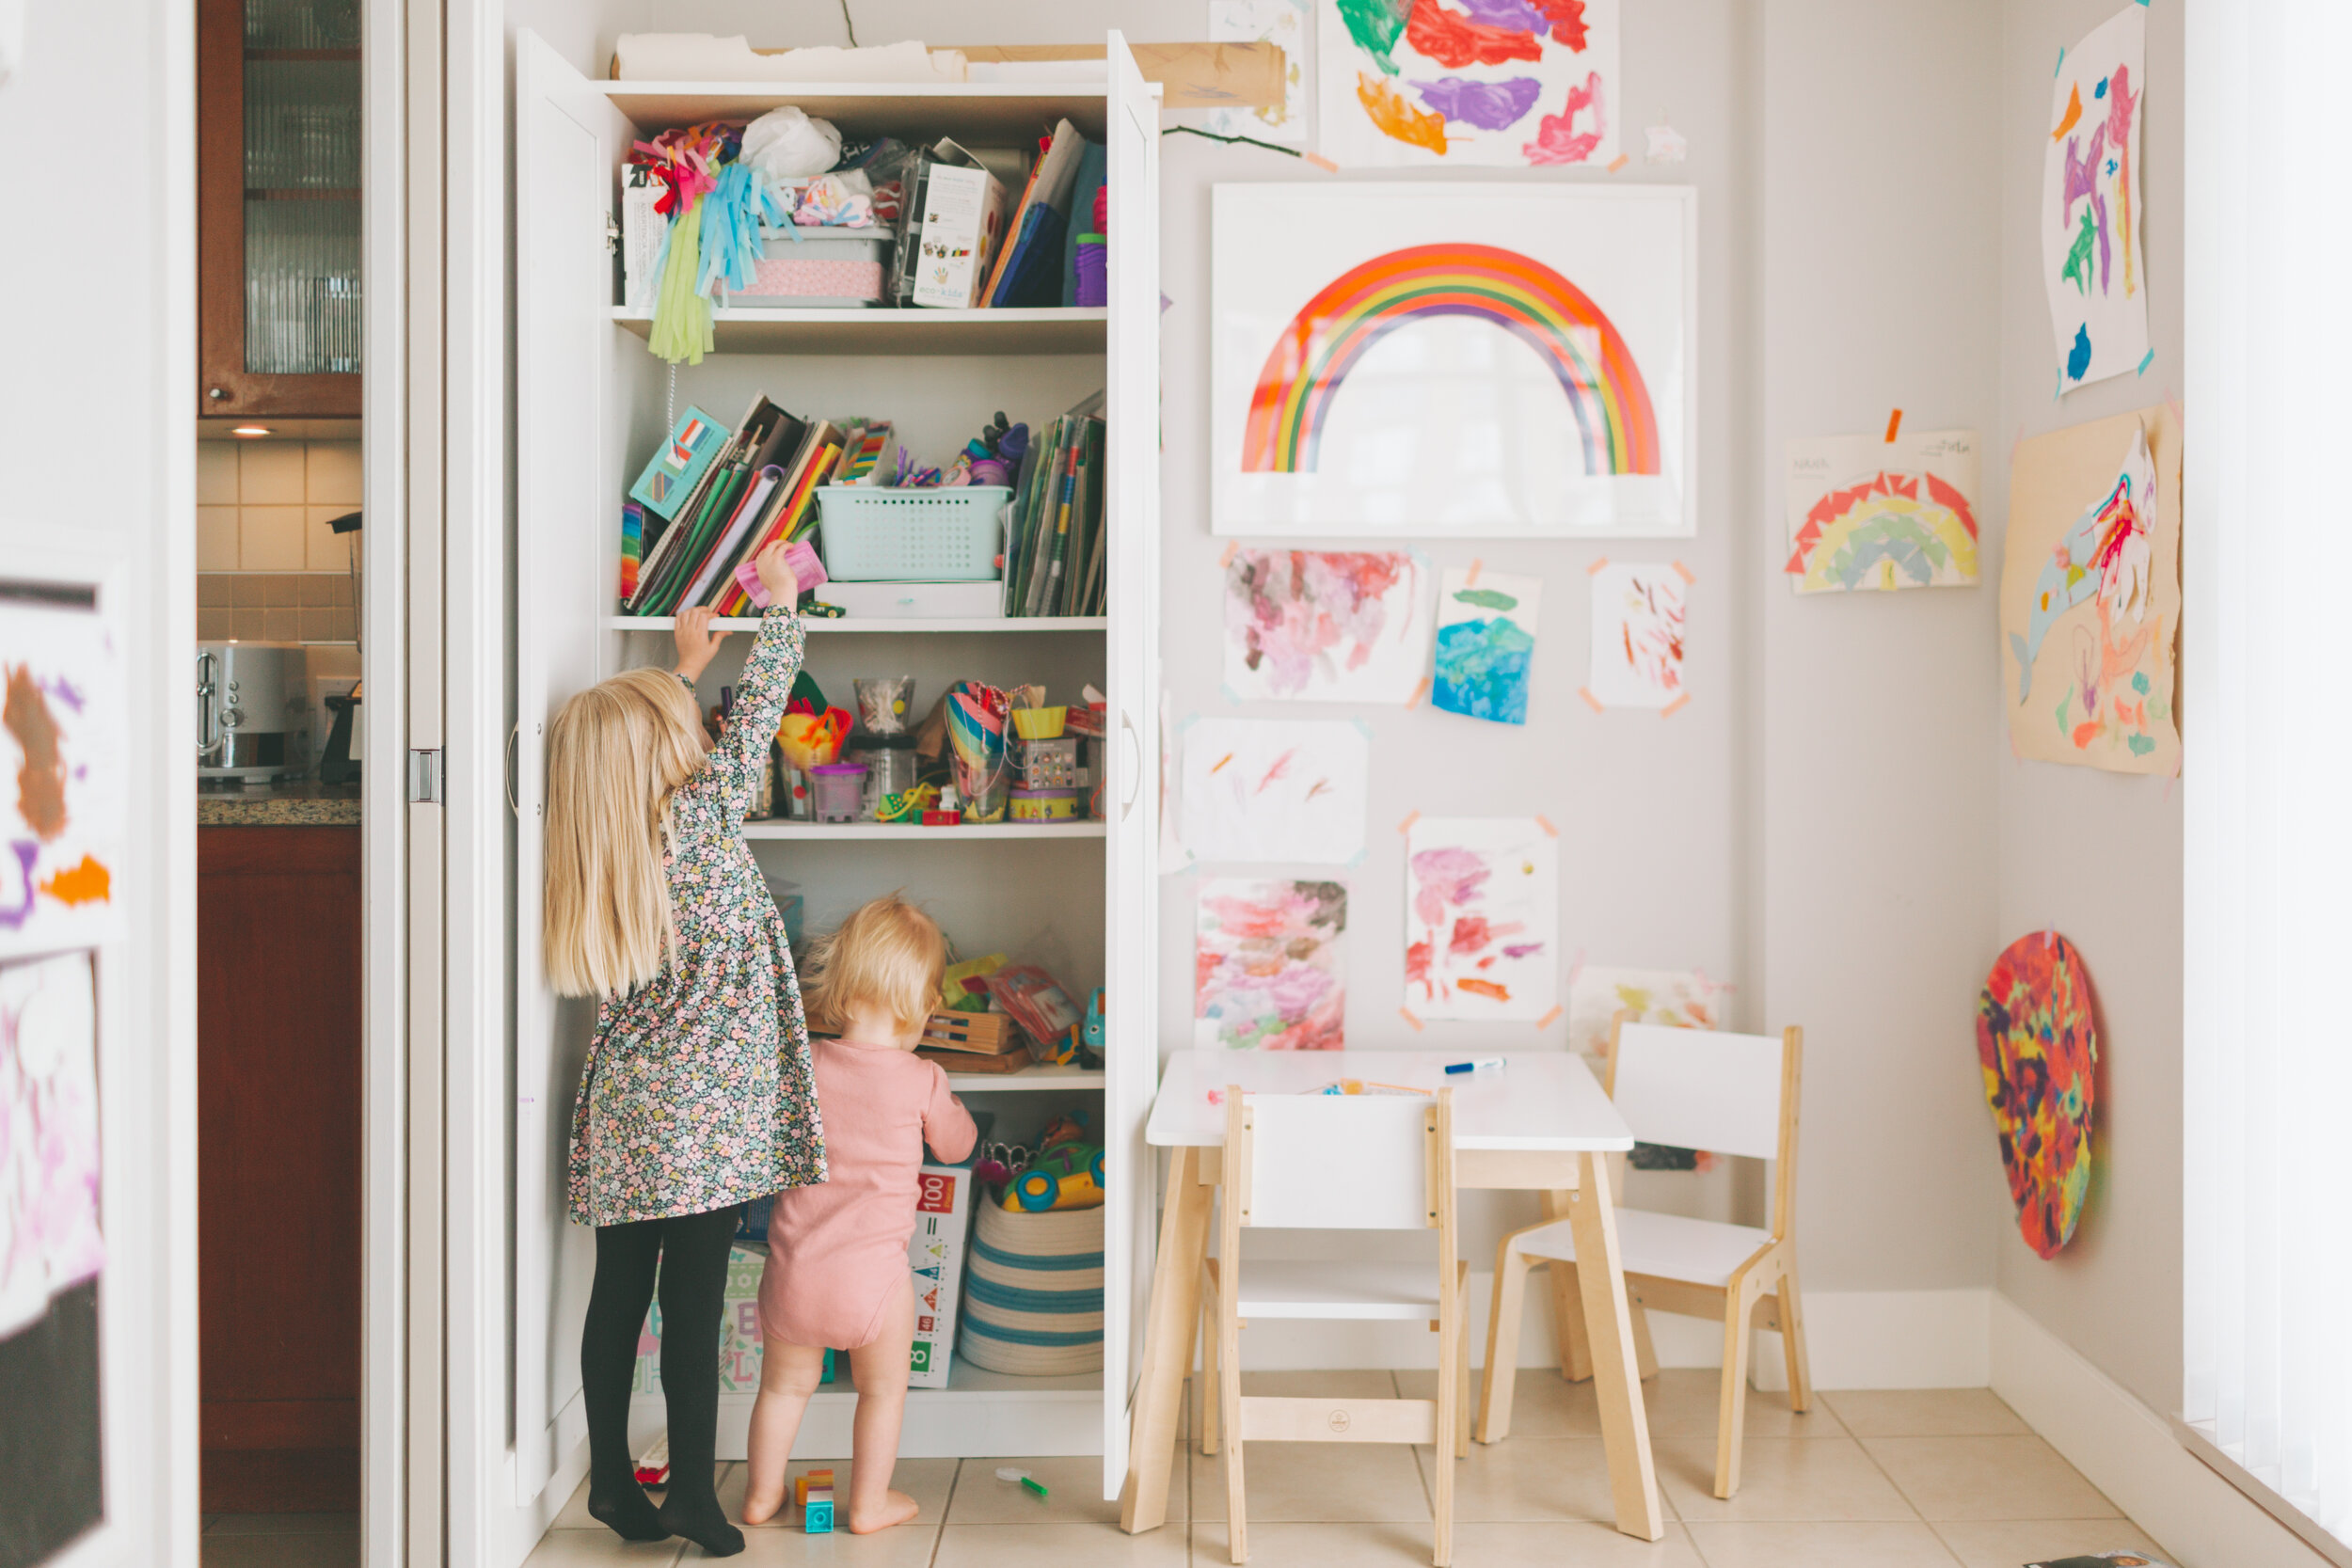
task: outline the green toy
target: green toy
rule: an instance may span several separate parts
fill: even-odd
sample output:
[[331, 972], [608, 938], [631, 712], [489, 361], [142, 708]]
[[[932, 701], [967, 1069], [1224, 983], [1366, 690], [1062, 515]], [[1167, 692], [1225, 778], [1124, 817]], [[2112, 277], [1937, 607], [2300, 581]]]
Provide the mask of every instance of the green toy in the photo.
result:
[[1084, 1127], [1073, 1117], [1061, 1117], [1047, 1128], [1040, 1154], [1009, 1185], [1002, 1205], [1007, 1211], [1039, 1212], [1096, 1207], [1104, 1202], [1104, 1151], [1100, 1145], [1084, 1143]]

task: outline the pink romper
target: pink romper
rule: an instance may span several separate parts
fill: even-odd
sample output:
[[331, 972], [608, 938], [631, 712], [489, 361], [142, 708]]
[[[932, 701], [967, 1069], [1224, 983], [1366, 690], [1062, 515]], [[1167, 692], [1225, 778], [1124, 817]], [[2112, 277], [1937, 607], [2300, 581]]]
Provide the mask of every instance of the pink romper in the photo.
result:
[[911, 1282], [907, 1247], [917, 1218], [918, 1173], [926, 1143], [942, 1162], [961, 1161], [971, 1153], [978, 1132], [937, 1065], [895, 1048], [820, 1038], [813, 1042], [814, 1076], [825, 1140], [828, 1174], [824, 1182], [778, 1192], [771, 1212], [768, 1258], [758, 1292], [762, 1337], [789, 1344], [853, 1350], [872, 1342], [895, 1291]]

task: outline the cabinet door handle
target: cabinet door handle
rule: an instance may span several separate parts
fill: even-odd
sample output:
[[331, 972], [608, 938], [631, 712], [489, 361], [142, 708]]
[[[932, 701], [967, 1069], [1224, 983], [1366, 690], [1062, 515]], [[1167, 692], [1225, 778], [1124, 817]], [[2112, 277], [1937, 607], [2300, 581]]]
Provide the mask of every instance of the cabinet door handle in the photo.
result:
[[1120, 805], [1120, 814], [1122, 821], [1131, 813], [1140, 794], [1142, 753], [1139, 735], [1131, 716], [1122, 708], [1120, 719], [1124, 749], [1127, 753], [1122, 765], [1124, 789]]
[[502, 768], [502, 781], [511, 813], [519, 819], [519, 802], [517, 798], [515, 769], [519, 723], [511, 728], [505, 750], [505, 756]]

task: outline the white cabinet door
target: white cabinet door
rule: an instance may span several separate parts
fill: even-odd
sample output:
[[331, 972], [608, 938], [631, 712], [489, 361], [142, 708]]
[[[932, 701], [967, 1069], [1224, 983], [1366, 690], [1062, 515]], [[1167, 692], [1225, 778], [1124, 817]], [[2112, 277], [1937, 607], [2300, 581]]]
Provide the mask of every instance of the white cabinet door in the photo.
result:
[[1156, 714], [1159, 689], [1159, 128], [1157, 89], [1144, 81], [1120, 33], [1108, 37], [1107, 172], [1109, 221], [1107, 366], [1109, 561], [1109, 694], [1106, 1006], [1110, 1059], [1104, 1096], [1105, 1176], [1110, 1197], [1104, 1236], [1104, 1497], [1117, 1497], [1127, 1467], [1130, 1397], [1138, 1371], [1155, 1237], [1153, 1164], [1142, 1134], [1158, 1080], [1157, 1006], [1160, 765]]
[[605, 237], [631, 127], [584, 78], [532, 32], [516, 35], [515, 177], [516, 383], [516, 872], [513, 1387], [516, 1503], [530, 1502], [548, 1483], [562, 1452], [583, 1435], [577, 1340], [593, 1269], [593, 1234], [567, 1221], [565, 1166], [572, 1093], [594, 1023], [591, 1005], [556, 998], [547, 988], [540, 962], [546, 728], [566, 698], [599, 679], [598, 621], [615, 596], [617, 464], [616, 449], [601, 436], [612, 417], [612, 263]]

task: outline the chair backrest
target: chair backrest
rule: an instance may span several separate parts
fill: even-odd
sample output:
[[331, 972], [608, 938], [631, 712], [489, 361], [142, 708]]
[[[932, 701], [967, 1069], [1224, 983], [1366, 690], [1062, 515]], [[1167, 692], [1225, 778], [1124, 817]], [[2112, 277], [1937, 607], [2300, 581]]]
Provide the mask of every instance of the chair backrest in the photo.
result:
[[1246, 1196], [1239, 1222], [1251, 1227], [1333, 1229], [1418, 1229], [1440, 1225], [1440, 1190], [1450, 1159], [1440, 1139], [1441, 1102], [1419, 1096], [1262, 1095], [1229, 1107], [1229, 1128], [1240, 1132]]
[[1783, 1158], [1784, 1090], [1796, 1091], [1794, 1065], [1784, 1058], [1791, 1043], [1784, 1037], [1746, 1035], [1628, 1022], [1617, 1027], [1610, 1093], [1636, 1138], [1648, 1143], [1771, 1160]]

